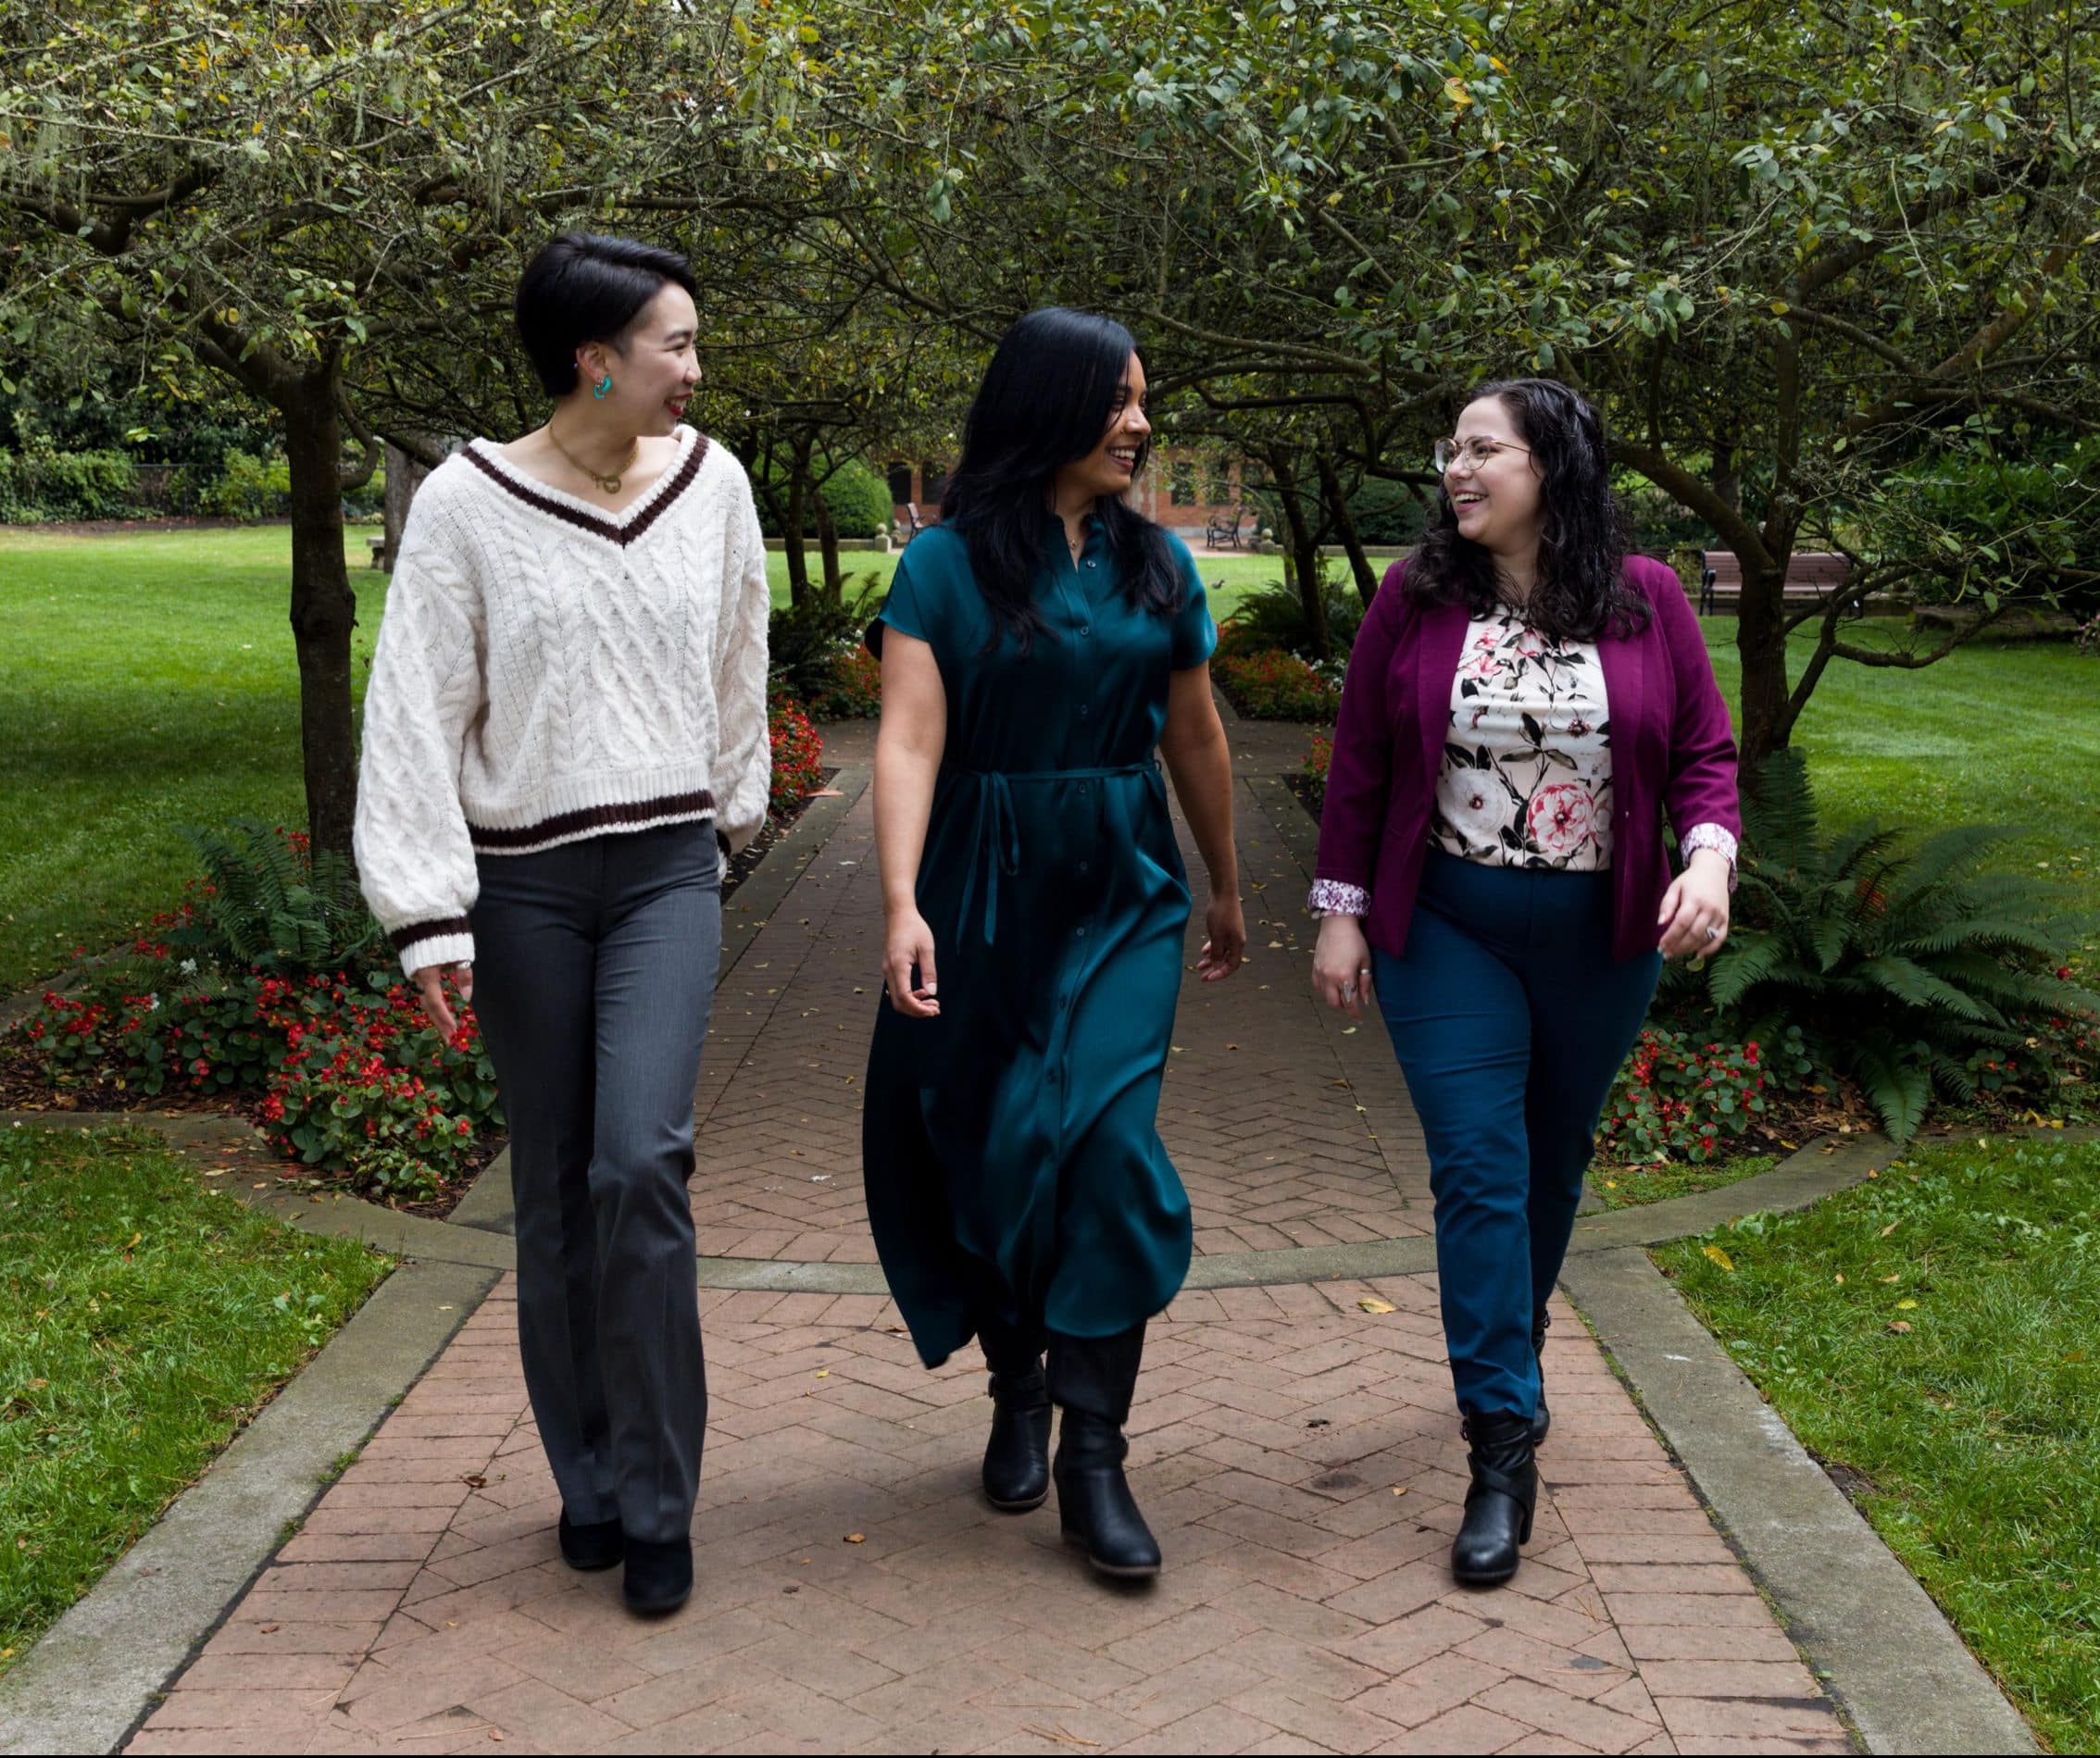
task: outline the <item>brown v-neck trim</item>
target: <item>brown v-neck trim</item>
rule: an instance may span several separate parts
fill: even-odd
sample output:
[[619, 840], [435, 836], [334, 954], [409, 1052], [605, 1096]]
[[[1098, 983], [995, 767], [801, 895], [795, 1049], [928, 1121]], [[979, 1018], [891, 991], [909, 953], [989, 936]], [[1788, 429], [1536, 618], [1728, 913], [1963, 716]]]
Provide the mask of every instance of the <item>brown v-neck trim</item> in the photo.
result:
[[624, 548], [639, 539], [682, 492], [698, 471], [710, 445], [708, 436], [697, 433], [684, 458], [668, 480], [644, 494], [644, 508], [626, 523], [594, 513], [522, 484], [472, 444], [463, 448], [463, 455], [498, 486], [530, 505]]

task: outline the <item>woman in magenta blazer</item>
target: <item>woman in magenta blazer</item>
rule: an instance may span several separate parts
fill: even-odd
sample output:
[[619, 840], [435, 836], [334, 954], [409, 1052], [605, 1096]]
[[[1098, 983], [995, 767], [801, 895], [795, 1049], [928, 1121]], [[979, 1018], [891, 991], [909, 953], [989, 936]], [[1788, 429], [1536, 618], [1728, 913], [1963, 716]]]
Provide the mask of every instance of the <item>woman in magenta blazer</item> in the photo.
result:
[[[1694, 615], [1670, 569], [1626, 553], [1598, 415], [1572, 391], [1552, 380], [1522, 380], [1481, 386], [1437, 453], [1441, 514], [1415, 555], [1390, 569], [1359, 633], [1347, 671], [1325, 803], [1312, 907], [1322, 916], [1313, 973], [1318, 994], [1355, 1016], [1375, 998], [1422, 1124], [1431, 1159], [1443, 1315], [1472, 1477], [1451, 1565], [1460, 1581], [1492, 1585], [1513, 1576], [1536, 1502], [1535, 1453], [1548, 1424], [1540, 1374], [1549, 1298], [1566, 1252], [1602, 1103], [1645, 1017], [1664, 957], [1712, 953], [1726, 940], [1739, 822], [1734, 741]], [[1673, 878], [1661, 822], [1667, 811], [1685, 863]]]

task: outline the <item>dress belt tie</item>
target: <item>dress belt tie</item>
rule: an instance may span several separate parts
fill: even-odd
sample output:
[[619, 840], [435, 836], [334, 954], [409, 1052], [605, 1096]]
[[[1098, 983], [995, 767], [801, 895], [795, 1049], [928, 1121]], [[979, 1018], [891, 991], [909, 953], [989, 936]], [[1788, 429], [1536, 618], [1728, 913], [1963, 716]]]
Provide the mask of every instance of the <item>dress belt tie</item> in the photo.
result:
[[987, 945], [994, 941], [999, 876], [1014, 877], [1019, 872], [1020, 854], [1018, 822], [1011, 792], [1011, 784], [1097, 779], [1157, 773], [1156, 760], [1130, 765], [1047, 771], [975, 770], [944, 763], [943, 769], [976, 782], [977, 809], [968, 873], [958, 912], [958, 926], [967, 923], [981, 867], [985, 883], [983, 938]]

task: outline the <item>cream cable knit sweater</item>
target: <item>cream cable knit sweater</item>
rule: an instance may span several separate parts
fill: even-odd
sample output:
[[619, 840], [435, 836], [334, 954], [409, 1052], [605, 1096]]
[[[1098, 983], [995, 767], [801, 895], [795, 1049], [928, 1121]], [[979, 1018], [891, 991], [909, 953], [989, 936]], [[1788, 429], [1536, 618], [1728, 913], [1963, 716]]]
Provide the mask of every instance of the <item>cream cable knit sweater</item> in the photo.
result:
[[468, 913], [479, 895], [475, 855], [526, 854], [596, 834], [712, 818], [725, 854], [747, 843], [763, 823], [771, 779], [766, 691], [769, 595], [763, 542], [746, 473], [729, 452], [681, 425], [678, 457], [656, 482], [617, 517], [535, 480], [479, 439], [433, 471], [418, 491], [402, 539], [366, 694], [355, 849], [365, 894], [408, 970], [473, 958]]

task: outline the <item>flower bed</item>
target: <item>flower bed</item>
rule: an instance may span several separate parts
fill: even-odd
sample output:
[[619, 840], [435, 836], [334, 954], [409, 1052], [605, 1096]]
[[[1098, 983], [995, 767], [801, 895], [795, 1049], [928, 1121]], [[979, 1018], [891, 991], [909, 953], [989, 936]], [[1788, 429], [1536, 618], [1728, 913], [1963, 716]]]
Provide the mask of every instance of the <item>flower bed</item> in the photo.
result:
[[1238, 711], [1248, 718], [1330, 723], [1340, 709], [1341, 685], [1295, 655], [1273, 649], [1255, 652], [1230, 652], [1214, 659], [1213, 672]]
[[488, 1136], [503, 1127], [493, 1070], [469, 1006], [459, 1006], [459, 1029], [446, 1040], [429, 1023], [414, 992], [391, 971], [281, 977], [255, 969], [206, 969], [193, 959], [175, 960], [167, 942], [140, 939], [118, 976], [71, 995], [50, 992], [11, 1036], [58, 1091], [98, 1091], [113, 1102], [218, 1097], [247, 1108], [274, 1147], [313, 1168], [346, 1175], [356, 1187], [385, 1199], [430, 1202], [484, 1157]]
[[1770, 1054], [1758, 1043], [1697, 1042], [1689, 1034], [1650, 1025], [1644, 1028], [1609, 1097], [1596, 1134], [1599, 1159], [1617, 1163], [1707, 1162], [1749, 1149], [1744, 1139], [1761, 1124], [1779, 1093], [1798, 1088], [1812, 1073], [1798, 1028], [1789, 1028]]
[[770, 699], [769, 712], [772, 758], [771, 787], [768, 811], [780, 817], [796, 809], [821, 780], [822, 741], [799, 701], [783, 691], [776, 690]]
[[811, 691], [807, 707], [812, 717], [827, 720], [878, 717], [881, 704], [881, 665], [875, 655], [857, 643], [831, 658], [821, 684]]

